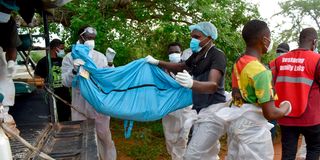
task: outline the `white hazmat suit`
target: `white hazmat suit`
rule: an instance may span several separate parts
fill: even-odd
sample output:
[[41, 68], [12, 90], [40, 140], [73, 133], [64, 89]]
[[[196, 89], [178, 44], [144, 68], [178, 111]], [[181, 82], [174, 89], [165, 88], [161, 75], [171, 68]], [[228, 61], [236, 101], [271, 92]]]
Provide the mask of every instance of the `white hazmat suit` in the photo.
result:
[[234, 106], [224, 108], [218, 111], [216, 115], [228, 124], [227, 130], [228, 138], [228, 152], [226, 160], [250, 159], [259, 160], [273, 160], [274, 154], [273, 146], [271, 138], [271, 134], [270, 129], [274, 126], [266, 120], [263, 115], [261, 107], [256, 106], [252, 104], [244, 104], [240, 107]]
[[[215, 113], [220, 110], [227, 107], [231, 100], [231, 94], [225, 90], [226, 103], [220, 103], [211, 105], [205, 108], [201, 109], [199, 113], [193, 121], [192, 123], [194, 127], [191, 140], [187, 148], [187, 150], [184, 156], [184, 160], [218, 160], [220, 159], [218, 155], [220, 150], [220, 144], [219, 140], [226, 132], [226, 127], [227, 125], [225, 121], [217, 116]], [[184, 126], [189, 126], [190, 121], [188, 119]]]
[[[96, 128], [98, 139], [98, 145], [100, 157], [103, 160], [116, 160], [116, 151], [114, 143], [112, 139], [110, 129], [109, 130], [110, 117], [101, 114], [95, 111], [94, 109], [81, 95], [79, 88], [72, 88], [72, 104], [78, 110], [86, 115], [86, 117], [80, 113], [72, 109], [72, 114], [71, 116], [73, 121], [82, 120], [86, 120], [88, 116], [91, 119], [95, 119]], [[62, 75], [63, 85], [68, 87], [72, 87], [72, 82], [74, 75], [72, 71], [74, 67], [74, 61], [70, 53], [65, 56], [63, 60], [61, 70], [62, 68]], [[99, 68], [103, 68], [107, 67], [107, 60], [105, 56], [101, 53], [92, 49], [89, 53], [89, 55], [95, 63]]]
[[[184, 124], [187, 120], [191, 122], [196, 118], [197, 114], [195, 110], [192, 110], [192, 106], [188, 106], [188, 107], [183, 108], [170, 113], [164, 117], [162, 118], [162, 122], [164, 133], [166, 143], [166, 147], [168, 152], [171, 156], [172, 160], [182, 160], [187, 147], [188, 137], [192, 125], [191, 123], [186, 125]], [[180, 53], [175, 53], [169, 54], [169, 59], [171, 63], [178, 63], [183, 59], [181, 59], [184, 54], [184, 60], [185, 60], [189, 58], [192, 53], [192, 51], [190, 55], [186, 55], [184, 51], [181, 57]], [[173, 78], [176, 76], [171, 73], [170, 74]]]
[[219, 140], [221, 136], [225, 134], [226, 130], [226, 124], [219, 118], [214, 114], [219, 110], [226, 107], [228, 103], [217, 103], [219, 104], [214, 104], [200, 110], [199, 114], [198, 114], [193, 126], [193, 131], [191, 140], [187, 148], [187, 150], [184, 156], [184, 160], [218, 160], [219, 158], [218, 154], [220, 150], [220, 144]]
[[0, 48], [0, 93], [4, 95], [4, 98], [2, 104], [4, 107], [4, 112], [1, 116], [0, 114], [0, 119], [2, 119], [3, 117], [4, 122], [17, 134], [21, 133], [20, 132], [16, 127], [16, 124], [12, 116], [8, 113], [9, 109], [9, 107], [14, 105], [15, 99], [15, 88], [14, 83], [12, 79], [15, 69], [13, 64], [9, 70], [7, 63], [5, 53], [1, 47]]
[[192, 110], [192, 106], [188, 106], [190, 107], [183, 108], [168, 114], [168, 115], [163, 118], [162, 117], [162, 122], [164, 133], [166, 143], [166, 147], [168, 152], [171, 156], [173, 160], [182, 160], [187, 146], [189, 132], [192, 125], [184, 125], [187, 120], [190, 119], [195, 119], [195, 118], [197, 114], [195, 110]]
[[14, 73], [8, 73], [7, 63], [5, 53], [1, 47], [0, 48], [0, 86], [0, 92], [4, 95], [4, 99], [2, 104], [7, 107], [9, 106], [13, 106], [14, 105], [15, 95], [15, 89], [14, 84], [12, 78], [12, 74]]

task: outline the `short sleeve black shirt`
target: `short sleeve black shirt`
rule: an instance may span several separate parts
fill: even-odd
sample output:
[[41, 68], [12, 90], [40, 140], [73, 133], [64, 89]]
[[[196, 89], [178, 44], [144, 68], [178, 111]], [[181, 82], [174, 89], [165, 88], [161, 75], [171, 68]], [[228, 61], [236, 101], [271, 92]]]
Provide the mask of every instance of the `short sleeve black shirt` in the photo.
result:
[[[52, 58], [51, 61], [52, 64], [51, 67], [53, 79], [53, 86], [54, 88], [58, 88], [63, 87], [62, 83], [61, 70], [62, 62], [62, 58]], [[38, 61], [34, 74], [43, 78], [47, 81], [47, 77], [49, 73], [48, 64], [47, 56], [43, 58]]]
[[192, 54], [189, 59], [185, 62], [186, 64], [191, 70], [192, 75], [194, 80], [203, 81], [208, 81], [209, 73], [211, 69], [215, 69], [221, 72], [222, 76], [221, 80], [220, 78], [219, 86], [216, 92], [209, 94], [205, 94], [193, 92], [193, 108], [197, 110], [198, 112], [202, 108], [208, 107], [210, 105], [218, 103], [222, 103], [225, 102], [224, 87], [225, 78], [226, 66], [226, 57], [224, 53], [220, 50], [214, 46], [208, 50], [207, 54], [202, 55], [202, 56], [197, 53]]

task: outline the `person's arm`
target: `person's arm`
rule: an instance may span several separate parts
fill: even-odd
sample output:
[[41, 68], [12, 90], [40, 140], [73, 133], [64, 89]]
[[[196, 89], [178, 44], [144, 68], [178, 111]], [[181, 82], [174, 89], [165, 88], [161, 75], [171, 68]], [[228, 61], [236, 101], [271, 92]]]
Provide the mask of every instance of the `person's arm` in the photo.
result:
[[264, 117], [268, 120], [275, 120], [281, 118], [286, 115], [290, 112], [290, 106], [288, 104], [284, 103], [280, 104], [280, 108], [275, 107], [274, 101], [268, 101], [270, 102], [262, 103], [261, 105], [263, 112]]
[[210, 94], [216, 92], [219, 85], [220, 80], [222, 76], [221, 72], [220, 71], [215, 69], [211, 69], [209, 73], [208, 81], [207, 82], [203, 82], [195, 80], [193, 80], [193, 85], [191, 89], [196, 92], [202, 93], [206, 93]]
[[115, 52], [112, 48], [107, 48], [106, 53], [106, 55], [108, 67], [113, 68], [114, 68], [113, 60], [114, 60], [116, 54], [116, 50]]
[[316, 70], [314, 71], [316, 71], [315, 76], [315, 82], [316, 80], [317, 84], [320, 84], [320, 61], [319, 59]]
[[266, 70], [267, 71], [263, 71], [257, 75], [255, 75], [253, 79], [254, 83], [255, 93], [257, 97], [257, 101], [260, 105], [262, 108], [263, 113], [264, 117], [268, 120], [275, 120], [281, 118], [286, 115], [290, 113], [291, 109], [291, 104], [289, 103], [281, 103], [279, 107], [280, 108], [275, 107], [274, 100], [274, 95], [271, 82], [272, 80], [271, 72]]
[[[195, 80], [193, 82], [192, 90], [196, 92], [207, 94], [211, 94], [217, 91], [221, 79], [224, 76], [226, 68], [226, 58], [224, 54], [224, 53], [219, 50], [213, 50], [213, 55], [210, 60], [213, 62], [211, 62], [210, 71], [208, 77], [208, 81], [204, 82]], [[188, 59], [186, 63], [189, 63], [190, 65], [190, 61]]]
[[186, 69], [187, 69], [187, 67], [185, 63], [186, 62], [178, 63], [172, 63], [163, 61], [159, 61], [159, 66], [168, 70], [175, 72], [180, 72]]
[[187, 69], [187, 64], [186, 66], [185, 62], [181, 63], [172, 63], [158, 60], [149, 55], [145, 58], [147, 62], [154, 65], [158, 65], [163, 68], [174, 72], [180, 72], [184, 70], [185, 69]]
[[[209, 59], [213, 62], [211, 62], [210, 71], [208, 77], [208, 81], [204, 82], [202, 81], [192, 80], [192, 77], [184, 70], [183, 72], [179, 72], [176, 77], [176, 80], [183, 86], [190, 88], [194, 91], [199, 93], [210, 94], [216, 92], [219, 85], [220, 80], [223, 76], [225, 72], [226, 66], [226, 58], [223, 52], [217, 51], [216, 51], [212, 54], [215, 55]], [[185, 65], [190, 66], [191, 61], [190, 57], [186, 62]], [[188, 65], [186, 65], [186, 64], [190, 64]]]
[[62, 75], [62, 84], [67, 87], [71, 87], [72, 85], [72, 81], [75, 75], [74, 65], [73, 64], [73, 60], [71, 56], [71, 53], [67, 54], [63, 59], [61, 68], [62, 72], [61, 77]]
[[5, 46], [6, 50], [6, 56], [7, 62], [11, 61], [12, 60], [13, 62], [16, 61], [17, 54], [17, 50], [16, 48], [22, 43], [18, 35], [18, 32], [16, 23], [12, 16], [11, 16], [9, 21], [5, 24], [2, 25], [6, 25], [6, 35], [4, 36], [10, 36], [8, 37], [4, 37], [7, 38], [7, 43], [6, 41], [7, 46]]
[[210, 94], [216, 92], [219, 85], [220, 78], [222, 77], [222, 73], [218, 70], [214, 69], [211, 69], [209, 73], [208, 81], [204, 82], [201, 81], [193, 80], [191, 75], [185, 70], [183, 72], [179, 72], [176, 76], [176, 81], [181, 85], [187, 88], [191, 88], [194, 91], [200, 93], [206, 94]]

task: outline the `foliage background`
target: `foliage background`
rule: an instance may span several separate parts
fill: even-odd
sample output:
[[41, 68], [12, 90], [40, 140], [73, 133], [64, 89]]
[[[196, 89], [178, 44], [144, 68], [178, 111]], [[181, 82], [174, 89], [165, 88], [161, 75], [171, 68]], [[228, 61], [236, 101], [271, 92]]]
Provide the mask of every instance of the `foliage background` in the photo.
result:
[[[216, 42], [217, 47], [224, 51], [228, 59], [226, 79], [226, 89], [230, 90], [231, 71], [232, 65], [239, 55], [243, 52], [244, 44], [241, 37], [241, 27], [248, 21], [255, 18], [259, 18], [257, 7], [242, 0], [168, 0], [116, 0], [112, 1], [108, 0], [74, 0], [56, 11], [56, 19], [61, 20], [50, 24], [50, 30], [66, 41], [69, 46], [77, 41], [78, 37], [77, 32], [80, 27], [87, 25], [93, 26], [97, 29], [98, 33], [96, 40], [96, 49], [104, 54], [106, 48], [110, 47], [116, 50], [117, 54], [114, 62], [116, 66], [123, 65], [140, 58], [150, 55], [162, 60], [168, 60], [166, 50], [169, 43], [176, 41], [180, 42], [185, 50], [189, 47], [190, 38], [188, 26], [202, 21], [208, 21], [213, 23], [218, 29], [218, 38]], [[63, 27], [59, 27], [62, 23]]]
[[[297, 42], [300, 31], [304, 28], [309, 27], [314, 27], [318, 32], [318, 37], [320, 37], [320, 5], [320, 1], [318, 0], [290, 0], [280, 3], [280, 6], [282, 10], [278, 13], [273, 16], [283, 16], [288, 18], [290, 22], [285, 22], [285, 21], [278, 25], [277, 27], [281, 32], [278, 38], [278, 41], [293, 42]], [[290, 24], [289, 27], [285, 28], [284, 29], [283, 23]], [[320, 41], [318, 41], [318, 49], [320, 45]]]
[[[167, 45], [172, 42], [177, 41], [182, 44], [184, 49], [188, 48], [190, 39], [188, 26], [202, 21], [210, 21], [217, 27], [219, 36], [216, 42], [216, 46], [226, 53], [227, 59], [226, 90], [231, 90], [231, 72], [232, 66], [235, 61], [243, 51], [244, 45], [241, 35], [241, 29], [246, 22], [252, 19], [261, 19], [256, 6], [244, 0], [138, 0], [74, 0], [55, 11], [55, 15], [50, 20], [55, 22], [50, 24], [50, 31], [58, 35], [69, 47], [77, 41], [78, 37], [77, 32], [80, 27], [87, 25], [95, 27], [98, 31], [98, 35], [96, 41], [96, 50], [104, 53], [107, 47], [111, 47], [117, 51], [117, 55], [114, 62], [116, 66], [124, 65], [132, 61], [146, 56], [150, 54], [159, 59], [167, 60]], [[119, 159], [171, 159], [166, 151], [162, 128], [160, 121], [147, 123], [135, 123], [132, 136], [130, 140], [124, 140], [123, 133], [122, 121], [112, 119], [111, 128], [116, 145]], [[292, 26], [285, 30], [276, 39], [276, 45], [283, 41], [291, 42], [297, 40], [297, 36], [304, 24], [303, 20], [307, 17], [311, 18], [317, 25], [319, 30], [320, 12], [319, 14], [320, 0], [292, 0], [281, 3], [282, 10], [279, 14], [284, 16], [291, 17]], [[263, 57], [263, 62], [267, 63], [274, 58], [275, 52]], [[270, 29], [275, 30], [283, 27], [279, 24], [278, 28]]]

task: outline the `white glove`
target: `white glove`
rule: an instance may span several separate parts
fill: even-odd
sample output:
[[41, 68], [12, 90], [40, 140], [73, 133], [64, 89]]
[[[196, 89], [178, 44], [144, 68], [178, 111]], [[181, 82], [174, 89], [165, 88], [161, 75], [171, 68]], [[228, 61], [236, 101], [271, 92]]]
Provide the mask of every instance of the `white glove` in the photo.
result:
[[7, 71], [9, 76], [13, 76], [15, 73], [16, 72], [15, 61], [11, 60], [10, 59], [7, 63]]
[[73, 63], [75, 67], [76, 70], [80, 65], [84, 65], [86, 63], [81, 59], [75, 59], [73, 62]]
[[146, 61], [151, 64], [156, 65], [160, 64], [159, 63], [159, 60], [158, 60], [154, 58], [150, 55], [149, 54], [146, 58], [145, 56]]
[[75, 59], [73, 62], [73, 67], [74, 65], [73, 72], [78, 72], [80, 66], [85, 64], [85, 62], [81, 59]]
[[291, 113], [292, 109], [291, 103], [288, 101], [282, 101], [279, 106], [280, 106], [280, 108], [287, 106], [288, 106], [288, 110], [285, 112], [285, 116], [289, 115]]
[[107, 61], [109, 62], [113, 62], [114, 58], [116, 54], [116, 52], [111, 48], [107, 48], [106, 53]]
[[191, 75], [185, 70], [182, 71], [184, 72], [178, 72], [176, 76], [176, 81], [181, 85], [187, 88], [192, 88], [193, 84], [193, 80]]

